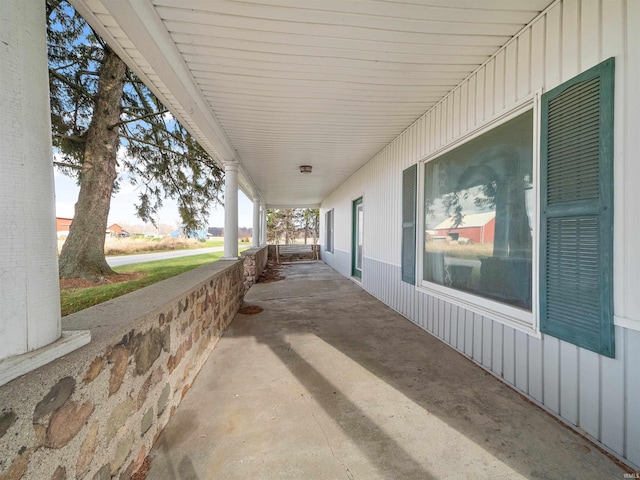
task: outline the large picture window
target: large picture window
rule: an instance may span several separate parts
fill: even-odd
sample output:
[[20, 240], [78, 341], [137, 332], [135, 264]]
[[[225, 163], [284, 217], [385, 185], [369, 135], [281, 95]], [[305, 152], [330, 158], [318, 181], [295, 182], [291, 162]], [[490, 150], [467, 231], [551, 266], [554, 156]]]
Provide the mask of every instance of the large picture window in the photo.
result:
[[529, 110], [425, 164], [424, 189], [424, 238], [423, 277], [425, 281], [466, 292], [528, 311], [532, 310], [532, 231], [535, 219], [535, 191], [533, 187], [533, 112]]

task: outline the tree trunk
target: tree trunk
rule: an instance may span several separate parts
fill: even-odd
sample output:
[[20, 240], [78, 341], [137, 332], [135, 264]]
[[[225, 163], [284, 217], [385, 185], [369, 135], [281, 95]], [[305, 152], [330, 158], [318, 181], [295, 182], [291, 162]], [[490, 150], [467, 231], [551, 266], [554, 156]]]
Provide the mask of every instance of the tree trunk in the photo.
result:
[[309, 223], [307, 215], [305, 214], [304, 236], [304, 243], [306, 246], [308, 237], [309, 229]]
[[313, 237], [313, 243], [316, 244], [318, 243], [319, 229], [319, 213], [314, 215]]
[[117, 174], [116, 170], [119, 135], [118, 127], [114, 127], [120, 120], [120, 116], [126, 66], [113, 51], [105, 47], [105, 59], [100, 71], [96, 101], [91, 122], [87, 132], [83, 163], [80, 180], [80, 189], [73, 220], [59, 259], [59, 273], [61, 278], [70, 278], [81, 277], [95, 280], [106, 274], [115, 274], [105, 260], [104, 249], [105, 237], [112, 193]]

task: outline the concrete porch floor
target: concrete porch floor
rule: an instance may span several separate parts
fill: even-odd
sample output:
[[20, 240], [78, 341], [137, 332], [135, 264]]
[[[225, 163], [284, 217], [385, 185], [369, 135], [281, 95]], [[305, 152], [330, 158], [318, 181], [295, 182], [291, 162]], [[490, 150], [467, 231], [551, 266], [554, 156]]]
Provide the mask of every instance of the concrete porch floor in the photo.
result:
[[588, 479], [623, 478], [624, 471], [600, 451], [458, 353], [389, 308], [322, 263], [292, 265], [281, 270], [286, 280], [253, 285], [244, 302], [265, 309], [256, 315], [238, 314], [217, 346], [151, 452], [150, 480], [267, 479], [367, 479], [493, 478]]

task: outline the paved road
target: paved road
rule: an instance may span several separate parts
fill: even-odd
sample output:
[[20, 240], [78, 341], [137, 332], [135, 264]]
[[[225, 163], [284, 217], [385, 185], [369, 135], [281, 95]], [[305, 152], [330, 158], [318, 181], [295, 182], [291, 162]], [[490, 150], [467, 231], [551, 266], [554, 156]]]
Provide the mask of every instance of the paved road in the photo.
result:
[[[224, 250], [224, 246], [219, 246], [217, 247], [203, 248], [162, 252], [130, 255], [118, 256], [112, 256], [106, 258], [108, 264], [112, 267], [120, 266], [137, 263], [141, 263], [151, 261], [168, 259], [216, 252], [220, 252]], [[245, 243], [242, 247], [246, 247]]]

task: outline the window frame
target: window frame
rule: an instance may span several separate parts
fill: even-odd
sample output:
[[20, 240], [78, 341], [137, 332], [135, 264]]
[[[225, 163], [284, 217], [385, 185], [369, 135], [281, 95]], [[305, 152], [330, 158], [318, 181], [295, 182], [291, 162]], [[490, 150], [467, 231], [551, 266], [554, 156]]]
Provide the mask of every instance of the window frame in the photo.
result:
[[[465, 135], [430, 153], [419, 162], [418, 181], [416, 236], [417, 253], [416, 258], [416, 289], [424, 293], [434, 296], [537, 338], [541, 338], [539, 315], [539, 288], [540, 202], [540, 104], [542, 91], [540, 90], [494, 116]], [[533, 110], [532, 153], [532, 179], [534, 195], [534, 209], [532, 217], [532, 308], [530, 312], [487, 298], [424, 280], [423, 262], [424, 256], [424, 237], [425, 165], [460, 146], [484, 134], [529, 110]]]
[[325, 252], [334, 254], [334, 217], [335, 213], [333, 207], [325, 212], [325, 225], [326, 229], [325, 234]]

